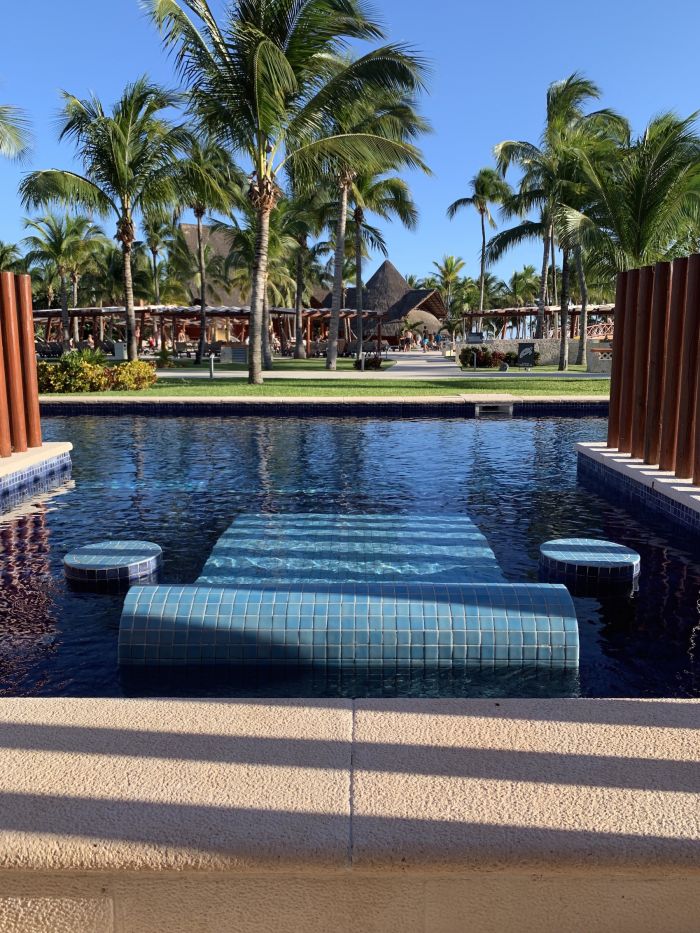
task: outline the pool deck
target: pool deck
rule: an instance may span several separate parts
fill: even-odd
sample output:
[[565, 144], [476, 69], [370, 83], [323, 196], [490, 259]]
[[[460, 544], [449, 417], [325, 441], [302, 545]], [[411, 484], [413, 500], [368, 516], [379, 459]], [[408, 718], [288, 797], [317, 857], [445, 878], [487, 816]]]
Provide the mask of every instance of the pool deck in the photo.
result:
[[700, 745], [697, 740], [700, 702], [675, 700], [133, 700], [56, 698], [0, 700], [0, 872], [0, 930], [87, 933], [154, 933], [160, 931], [319, 933], [453, 933], [471, 928], [486, 933], [608, 931], [691, 933], [700, 907]]

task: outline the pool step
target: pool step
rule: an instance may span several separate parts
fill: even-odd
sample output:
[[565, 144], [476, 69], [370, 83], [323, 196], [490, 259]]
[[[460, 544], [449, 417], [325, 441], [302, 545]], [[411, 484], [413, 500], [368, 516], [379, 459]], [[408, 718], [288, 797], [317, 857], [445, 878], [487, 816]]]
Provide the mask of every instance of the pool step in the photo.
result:
[[492, 417], [513, 417], [513, 402], [497, 402], [481, 403], [477, 402], [475, 405], [475, 418]]

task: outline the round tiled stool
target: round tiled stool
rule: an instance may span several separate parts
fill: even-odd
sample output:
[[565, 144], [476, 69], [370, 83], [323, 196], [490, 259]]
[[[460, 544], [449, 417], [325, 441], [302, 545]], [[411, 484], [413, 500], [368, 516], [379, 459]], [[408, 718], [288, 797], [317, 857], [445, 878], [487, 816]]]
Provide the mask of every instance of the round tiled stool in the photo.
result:
[[66, 578], [77, 583], [121, 584], [133, 582], [156, 574], [160, 568], [162, 560], [162, 549], [156, 544], [150, 542], [134, 540], [130, 541], [118, 540], [99, 542], [82, 547], [64, 556], [64, 567]]
[[641, 562], [640, 555], [634, 550], [610, 541], [584, 538], [569, 538], [546, 541], [540, 548], [540, 567], [546, 574], [562, 577], [591, 580], [609, 583], [634, 581], [639, 575]]

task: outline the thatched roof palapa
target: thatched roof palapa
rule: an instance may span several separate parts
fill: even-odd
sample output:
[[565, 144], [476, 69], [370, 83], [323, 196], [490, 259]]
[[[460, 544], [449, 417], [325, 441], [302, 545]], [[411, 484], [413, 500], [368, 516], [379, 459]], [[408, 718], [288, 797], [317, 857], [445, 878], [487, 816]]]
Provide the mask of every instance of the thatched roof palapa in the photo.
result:
[[[207, 301], [222, 306], [239, 306], [247, 304], [239, 291], [229, 286], [224, 288], [220, 283], [207, 282]], [[203, 240], [205, 248], [209, 247], [214, 255], [226, 258], [229, 252], [229, 243], [225, 231], [217, 230], [210, 226], [203, 225]], [[198, 251], [197, 228], [196, 224], [180, 223], [180, 229], [189, 250], [196, 258]], [[193, 280], [187, 283], [188, 290], [194, 299], [199, 297], [199, 285]]]
[[[382, 314], [382, 332], [388, 336], [398, 336], [404, 324], [423, 323], [430, 334], [435, 334], [440, 328], [441, 322], [447, 315], [447, 310], [439, 291], [427, 289], [412, 289], [406, 280], [390, 261], [386, 260], [369, 280], [363, 290], [363, 310]], [[345, 294], [344, 307], [349, 309], [356, 308], [356, 289], [348, 288]], [[328, 292], [318, 306], [329, 309], [332, 304], [332, 293]], [[421, 316], [415, 317], [416, 312], [421, 312]], [[414, 313], [414, 320], [409, 319]]]

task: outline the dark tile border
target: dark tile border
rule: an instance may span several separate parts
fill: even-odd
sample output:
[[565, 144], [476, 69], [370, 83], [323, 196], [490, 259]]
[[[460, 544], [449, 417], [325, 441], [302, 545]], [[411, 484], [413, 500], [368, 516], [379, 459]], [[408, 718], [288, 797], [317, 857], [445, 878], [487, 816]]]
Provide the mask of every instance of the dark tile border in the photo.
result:
[[[241, 416], [344, 417], [364, 417], [401, 419], [458, 417], [474, 419], [476, 403], [461, 399], [432, 401], [358, 401], [348, 402], [333, 399], [308, 401], [279, 398], [279, 401], [209, 401], [205, 399], [199, 401], [155, 400], [147, 402], [132, 402], [127, 399], [76, 401], [41, 400], [41, 412], [43, 416], [111, 415], [115, 416], [138, 415], [153, 417], [220, 416], [225, 415]], [[582, 402], [553, 400], [545, 402], [513, 402], [513, 417], [552, 416], [567, 415], [573, 417], [595, 416], [606, 417], [608, 412], [608, 401], [594, 402]]]
[[622, 501], [636, 505], [663, 517], [685, 531], [700, 536], [700, 514], [657, 490], [641, 484], [632, 477], [621, 473], [579, 451], [577, 461], [577, 472], [579, 483], [617, 504]]

